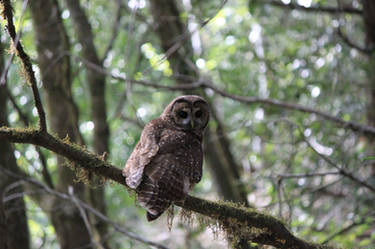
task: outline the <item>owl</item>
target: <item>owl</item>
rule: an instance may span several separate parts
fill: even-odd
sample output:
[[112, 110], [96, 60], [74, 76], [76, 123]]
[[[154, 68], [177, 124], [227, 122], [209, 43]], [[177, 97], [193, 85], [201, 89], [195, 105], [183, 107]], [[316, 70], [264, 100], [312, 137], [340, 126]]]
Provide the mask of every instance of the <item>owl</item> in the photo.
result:
[[184, 199], [193, 186], [201, 180], [203, 159], [202, 142], [203, 132], [209, 121], [209, 108], [207, 102], [201, 97], [194, 95], [188, 95], [175, 98], [165, 109], [160, 117], [153, 120], [144, 127], [139, 141], [128, 160], [122, 172], [123, 175], [126, 179], [127, 186], [136, 191], [138, 203], [147, 210], [147, 220], [150, 221], [157, 219], [174, 201], [180, 201]]

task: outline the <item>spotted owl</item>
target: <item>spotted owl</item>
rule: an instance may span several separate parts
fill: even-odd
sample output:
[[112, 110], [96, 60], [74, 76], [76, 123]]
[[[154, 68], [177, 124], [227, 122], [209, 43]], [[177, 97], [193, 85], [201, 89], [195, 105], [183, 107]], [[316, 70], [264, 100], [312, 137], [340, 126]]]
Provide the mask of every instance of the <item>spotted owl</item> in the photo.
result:
[[136, 191], [139, 204], [147, 210], [147, 220], [152, 221], [159, 217], [170, 205], [174, 201], [183, 200], [194, 185], [201, 180], [202, 172], [203, 155], [202, 146], [202, 138], [204, 130], [209, 120], [209, 108], [207, 102], [201, 97], [194, 95], [188, 95], [175, 98], [165, 109], [160, 117], [153, 120], [144, 127], [140, 140], [133, 151], [126, 164], [122, 172], [126, 179], [126, 184]]

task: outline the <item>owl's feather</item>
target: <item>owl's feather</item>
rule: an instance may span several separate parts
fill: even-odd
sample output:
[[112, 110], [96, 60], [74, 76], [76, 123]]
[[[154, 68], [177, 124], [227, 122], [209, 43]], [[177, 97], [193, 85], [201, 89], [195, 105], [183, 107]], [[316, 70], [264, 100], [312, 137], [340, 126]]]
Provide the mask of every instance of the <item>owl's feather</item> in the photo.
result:
[[129, 158], [123, 170], [123, 174], [126, 178], [126, 183], [130, 188], [135, 189], [138, 187], [141, 182], [144, 168], [151, 160], [157, 153], [159, 149], [157, 142], [157, 132], [153, 128], [153, 124], [149, 123], [145, 128], [142, 133], [141, 138]]

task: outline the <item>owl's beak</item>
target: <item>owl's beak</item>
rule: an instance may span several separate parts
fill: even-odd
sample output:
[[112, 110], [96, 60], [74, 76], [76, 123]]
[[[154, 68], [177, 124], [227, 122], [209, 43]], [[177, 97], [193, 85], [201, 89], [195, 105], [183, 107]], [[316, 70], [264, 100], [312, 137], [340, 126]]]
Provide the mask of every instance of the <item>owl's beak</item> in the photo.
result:
[[193, 130], [194, 128], [194, 120], [192, 119], [191, 118], [190, 123]]

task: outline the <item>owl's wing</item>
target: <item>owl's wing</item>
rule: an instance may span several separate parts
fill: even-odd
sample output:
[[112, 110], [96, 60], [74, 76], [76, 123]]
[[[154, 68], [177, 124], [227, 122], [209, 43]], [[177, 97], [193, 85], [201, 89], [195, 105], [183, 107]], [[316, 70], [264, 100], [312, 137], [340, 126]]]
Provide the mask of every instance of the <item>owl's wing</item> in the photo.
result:
[[201, 181], [202, 175], [203, 156], [203, 154], [202, 150], [200, 147], [200, 151], [195, 151], [196, 155], [195, 156], [196, 159], [192, 166], [192, 167], [190, 170], [189, 178], [191, 183], [196, 184]]
[[147, 125], [146, 125], [142, 132], [140, 141], [138, 143], [129, 158], [122, 172], [122, 173], [126, 178], [126, 183], [130, 188], [135, 189], [138, 187], [142, 180], [144, 168], [147, 164], [149, 164], [152, 159], [157, 153], [159, 149], [158, 142], [158, 134], [152, 121]]
[[153, 182], [158, 183], [162, 182], [170, 185], [169, 190], [173, 190], [177, 194], [176, 198], [182, 198], [182, 196], [187, 194], [191, 187], [192, 187], [201, 180], [202, 174], [203, 153], [200, 141], [191, 136], [187, 136], [184, 132], [172, 130], [164, 130], [161, 134], [159, 142], [159, 149], [158, 154], [154, 157], [152, 161], [145, 169], [144, 174], [148, 176]]

